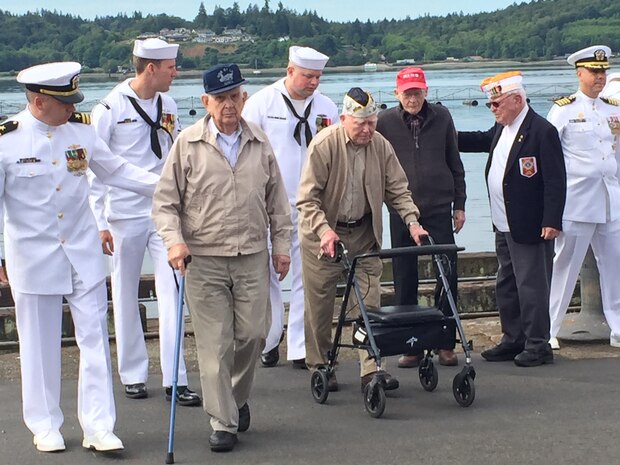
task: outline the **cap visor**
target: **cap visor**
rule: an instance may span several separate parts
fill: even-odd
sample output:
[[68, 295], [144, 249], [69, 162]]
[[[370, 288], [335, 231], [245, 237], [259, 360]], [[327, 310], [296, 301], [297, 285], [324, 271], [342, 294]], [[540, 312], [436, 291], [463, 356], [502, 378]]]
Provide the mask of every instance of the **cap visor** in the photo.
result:
[[234, 89], [238, 87], [239, 87], [247, 81], [243, 78], [241, 81], [212, 91], [205, 89], [205, 93], [212, 95], [214, 95], [226, 92]]
[[52, 97], [57, 100], [63, 103], [70, 104], [74, 104], [82, 102], [84, 100], [84, 96], [82, 92], [78, 90], [77, 92], [73, 94], [68, 96], [64, 96], [54, 95]]
[[412, 82], [408, 83], [405, 83], [397, 87], [397, 91], [399, 92], [403, 92], [414, 88], [426, 90], [428, 89], [428, 87], [425, 83], [417, 82]]

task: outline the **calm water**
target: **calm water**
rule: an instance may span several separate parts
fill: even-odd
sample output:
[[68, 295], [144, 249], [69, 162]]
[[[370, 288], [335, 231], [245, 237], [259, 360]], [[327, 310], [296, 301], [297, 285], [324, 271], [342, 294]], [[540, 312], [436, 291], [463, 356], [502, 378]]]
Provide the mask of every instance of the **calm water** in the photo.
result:
[[[427, 70], [427, 78], [429, 85], [429, 100], [433, 102], [439, 101], [451, 111], [457, 130], [487, 130], [494, 122], [491, 112], [484, 105], [485, 99], [478, 86], [485, 77], [501, 72], [506, 69], [486, 69], [482, 70]], [[466, 173], [467, 193], [468, 197], [466, 208], [467, 221], [461, 233], [457, 235], [457, 243], [470, 251], [493, 251], [494, 246], [489, 207], [483, 173], [487, 154], [462, 154]], [[532, 107], [542, 115], [546, 115], [552, 103], [550, 97], [570, 94], [576, 87], [574, 71], [567, 66], [561, 65], [557, 68], [526, 69], [523, 73]], [[369, 73], [339, 73], [323, 75], [320, 90], [339, 104], [344, 94], [350, 87], [358, 86], [372, 91], [376, 99], [392, 107], [395, 103], [392, 93], [397, 71]], [[171, 88], [170, 95], [177, 101], [182, 125], [186, 127], [205, 114], [199, 98], [203, 90], [201, 79], [178, 79]], [[23, 109], [25, 100], [21, 86], [12, 80], [0, 80], [0, 115], [11, 115]], [[79, 106], [79, 111], [87, 111], [115, 85], [116, 81], [89, 81], [88, 77], [83, 77], [81, 87], [87, 99]], [[278, 76], [246, 76], [248, 83], [245, 89], [251, 94], [279, 78]], [[384, 235], [384, 248], [389, 246], [389, 231], [387, 225]], [[476, 106], [467, 105], [463, 102], [473, 99], [478, 100], [480, 104]], [[151, 268], [147, 260], [143, 271], [150, 272]], [[196, 116], [189, 116], [192, 109], [196, 110]]]

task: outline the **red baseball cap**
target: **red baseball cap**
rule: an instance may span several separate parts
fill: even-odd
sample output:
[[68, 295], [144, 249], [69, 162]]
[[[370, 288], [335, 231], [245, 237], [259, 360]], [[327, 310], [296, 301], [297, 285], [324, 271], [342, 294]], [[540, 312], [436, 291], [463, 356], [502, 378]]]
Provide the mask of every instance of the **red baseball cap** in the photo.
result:
[[413, 88], [426, 89], [428, 88], [425, 77], [424, 72], [421, 68], [411, 67], [402, 69], [397, 75], [396, 82], [398, 92], [403, 92]]

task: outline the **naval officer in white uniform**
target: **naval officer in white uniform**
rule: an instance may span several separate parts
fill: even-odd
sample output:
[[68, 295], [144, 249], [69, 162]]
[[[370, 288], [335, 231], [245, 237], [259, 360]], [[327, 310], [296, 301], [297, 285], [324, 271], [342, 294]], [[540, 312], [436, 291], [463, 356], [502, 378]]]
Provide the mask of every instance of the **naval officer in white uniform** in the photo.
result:
[[66, 298], [70, 308], [80, 353], [78, 389], [78, 418], [84, 434], [82, 446], [102, 451], [123, 449], [123, 443], [114, 435], [115, 413], [106, 315], [107, 311], [106, 270], [97, 232], [97, 227], [88, 202], [89, 186], [85, 174], [90, 167], [103, 182], [134, 190], [146, 196], [152, 195], [158, 177], [131, 165], [125, 160], [112, 154], [89, 123], [89, 114], [75, 113], [75, 104], [84, 99], [78, 85], [81, 65], [73, 62], [43, 64], [18, 73], [17, 81], [25, 84], [28, 107], [0, 125], [0, 203], [4, 208], [4, 230], [6, 266], [14, 300], [20, 348], [24, 424], [34, 433], [34, 443], [38, 450], [47, 452], [65, 450], [65, 443], [60, 431], [63, 421], [63, 414], [60, 407], [62, 298]]
[[[286, 76], [251, 96], [246, 103], [243, 112], [243, 118], [260, 126], [267, 135], [272, 146], [284, 180], [291, 209], [293, 226], [291, 256], [291, 274], [292, 278], [287, 333], [287, 359], [293, 361], [294, 366], [305, 367], [304, 308], [301, 257], [297, 230], [298, 226], [296, 203], [296, 198], [301, 172], [306, 156], [307, 146], [318, 131], [338, 121], [338, 108], [332, 101], [317, 90], [322, 73], [329, 57], [309, 47], [292, 46], [289, 50], [289, 60]], [[264, 366], [275, 366], [279, 359], [278, 347], [282, 337], [284, 326], [284, 308], [278, 275], [272, 267], [270, 281], [270, 300], [272, 311], [272, 319], [261, 361]]]
[[[151, 219], [152, 198], [117, 187], [106, 188], [95, 178], [91, 177], [91, 206], [98, 224], [104, 253], [113, 256], [112, 292], [119, 375], [127, 397], [137, 399], [147, 397], [148, 355], [138, 305], [138, 294], [141, 270], [145, 252], [149, 252], [153, 263], [158, 306], [160, 358], [163, 385], [166, 389], [166, 397], [170, 400], [173, 374], [178, 291], [174, 272], [168, 264], [166, 249]], [[176, 63], [178, 44], [170, 44], [160, 39], [135, 40], [133, 52], [133, 60], [137, 75], [116, 86], [92, 111], [93, 126], [112, 152], [155, 174], [160, 175], [172, 143], [180, 131], [176, 102], [166, 94], [177, 74]], [[189, 389], [184, 358], [180, 357], [179, 364], [177, 398], [181, 406], [200, 405], [200, 397]]]
[[578, 277], [579, 272], [589, 245], [591, 245], [599, 271], [603, 310], [611, 331], [610, 344], [615, 347], [620, 347], [620, 287], [617, 283], [616, 272], [620, 257], [620, 184], [618, 176], [620, 153], [620, 101], [599, 96], [606, 83], [606, 71], [609, 67], [610, 47], [597, 45], [577, 51], [568, 57], [568, 63], [575, 66], [580, 89], [574, 94], [557, 100], [546, 118], [558, 129], [564, 154], [567, 176], [567, 195], [563, 218], [563, 231], [556, 240], [550, 301], [551, 335], [550, 345], [555, 348], [559, 348], [557, 337]]

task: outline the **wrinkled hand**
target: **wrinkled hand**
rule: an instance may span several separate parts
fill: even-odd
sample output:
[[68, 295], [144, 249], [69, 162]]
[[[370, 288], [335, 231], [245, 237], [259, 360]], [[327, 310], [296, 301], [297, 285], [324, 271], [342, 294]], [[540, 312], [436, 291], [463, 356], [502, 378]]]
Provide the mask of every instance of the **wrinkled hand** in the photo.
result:
[[286, 276], [289, 270], [291, 260], [288, 255], [273, 255], [272, 260], [274, 269], [278, 276], [279, 281], [282, 281]]
[[558, 237], [560, 233], [560, 230], [550, 227], [544, 227], [542, 228], [541, 237], [545, 240], [552, 240]]
[[7, 284], [9, 283], [8, 278], [6, 273], [6, 269], [4, 266], [0, 266], [0, 284]]
[[409, 232], [412, 238], [417, 245], [422, 245], [422, 237], [427, 236], [429, 235], [427, 231], [418, 224], [414, 225], [409, 226]]
[[461, 210], [454, 210], [453, 214], [453, 218], [454, 232], [458, 234], [464, 225], [466, 220], [466, 218], [465, 211]]
[[114, 244], [112, 235], [110, 231], [106, 229], [99, 232], [100, 239], [102, 244], [103, 253], [106, 255], [113, 255], [114, 249]]
[[330, 229], [323, 234], [320, 241], [320, 250], [322, 254], [332, 258], [335, 256], [335, 242], [340, 240], [340, 239], [336, 232]]
[[168, 260], [171, 266], [175, 269], [180, 271], [181, 275], [185, 276], [186, 267], [184, 259], [190, 255], [189, 249], [185, 243], [181, 243], [172, 246], [168, 250]]

